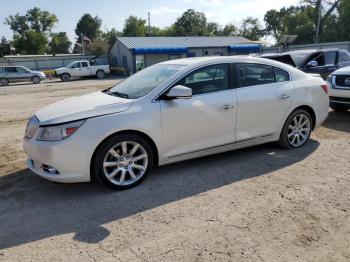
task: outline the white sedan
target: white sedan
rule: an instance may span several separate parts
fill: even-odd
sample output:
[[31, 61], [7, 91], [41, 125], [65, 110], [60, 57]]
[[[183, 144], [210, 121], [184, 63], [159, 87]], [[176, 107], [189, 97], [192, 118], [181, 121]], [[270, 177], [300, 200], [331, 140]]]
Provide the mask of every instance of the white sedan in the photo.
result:
[[87, 182], [95, 178], [105, 185], [113, 189], [124, 189], [132, 187], [143, 181], [152, 167], [269, 142], [276, 141], [285, 148], [297, 148], [303, 146], [308, 140], [312, 131], [327, 118], [329, 101], [327, 94], [327, 85], [321, 78], [310, 76], [285, 64], [265, 59], [241, 56], [243, 57], [213, 57], [180, 59], [161, 63], [147, 68], [106, 90], [64, 100], [48, 106], [40, 110], [29, 120], [24, 139], [24, 150], [28, 158], [27, 164], [29, 168], [43, 178], [58, 182]]

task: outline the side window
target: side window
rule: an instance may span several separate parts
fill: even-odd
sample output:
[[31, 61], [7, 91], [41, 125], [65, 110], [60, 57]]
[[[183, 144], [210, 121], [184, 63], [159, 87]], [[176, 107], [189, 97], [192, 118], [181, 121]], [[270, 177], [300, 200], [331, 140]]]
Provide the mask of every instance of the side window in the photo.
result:
[[71, 70], [72, 69], [80, 68], [80, 62], [78, 62], [76, 63], [71, 66]]
[[83, 68], [86, 67], [88, 67], [88, 63], [87, 62], [83, 62], [81, 63]]
[[325, 52], [324, 55], [325, 65], [333, 65], [335, 64], [336, 56], [336, 52], [332, 52], [334, 51], [330, 52]]
[[230, 89], [229, 84], [229, 64], [219, 64], [217, 65], [209, 66], [198, 70], [190, 74], [181, 80], [178, 84], [183, 85], [192, 89], [193, 95], [202, 94], [220, 91]]
[[3, 67], [0, 67], [0, 73], [3, 73]]
[[238, 70], [241, 87], [260, 85], [272, 83], [276, 82], [275, 81], [274, 70], [272, 66], [265, 65], [259, 64], [237, 64], [237, 68]]
[[286, 72], [286, 71], [279, 68], [274, 67], [275, 79], [276, 82], [280, 82], [289, 81], [290, 79], [288, 72]]
[[15, 67], [6, 67], [5, 70], [6, 73], [16, 73], [17, 72]]
[[339, 51], [339, 56], [338, 61], [339, 63], [344, 62], [348, 62], [350, 61], [350, 57], [349, 53], [348, 53], [344, 51]]
[[16, 67], [17, 74], [18, 73], [26, 73], [27, 72], [24, 68], [20, 67]]

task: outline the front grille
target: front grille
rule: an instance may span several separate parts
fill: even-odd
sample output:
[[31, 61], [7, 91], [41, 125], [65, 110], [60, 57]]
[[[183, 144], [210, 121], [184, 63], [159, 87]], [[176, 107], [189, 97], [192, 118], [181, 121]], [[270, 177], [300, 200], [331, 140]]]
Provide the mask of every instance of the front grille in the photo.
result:
[[337, 86], [350, 89], [350, 75], [336, 75], [335, 78], [335, 82], [336, 86]]
[[30, 118], [27, 124], [26, 130], [25, 133], [25, 138], [30, 139], [32, 139], [34, 136], [39, 127], [39, 123], [35, 116], [34, 116]]

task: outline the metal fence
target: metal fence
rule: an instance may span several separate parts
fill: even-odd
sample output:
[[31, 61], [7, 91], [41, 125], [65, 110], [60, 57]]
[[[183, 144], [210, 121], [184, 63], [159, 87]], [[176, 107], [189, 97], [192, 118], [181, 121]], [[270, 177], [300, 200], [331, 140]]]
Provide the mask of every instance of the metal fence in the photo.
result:
[[300, 45], [293, 45], [288, 48], [289, 49], [285, 49], [278, 47], [266, 47], [262, 49], [263, 53], [278, 53], [296, 50], [315, 49], [337, 49], [350, 51], [350, 42], [331, 42], [329, 43], [310, 44]]
[[[77, 55], [73, 54], [71, 55], [59, 55], [55, 56], [53, 55], [31, 56], [6, 56], [0, 59], [0, 66], [4, 66], [8, 65], [15, 66], [13, 65], [19, 66], [23, 66], [29, 69], [34, 70], [42, 70], [53, 69], [66, 66], [72, 62], [79, 60], [89, 60], [94, 58], [94, 56]], [[109, 56], [101, 56], [96, 59], [96, 64], [109, 64], [110, 58]]]

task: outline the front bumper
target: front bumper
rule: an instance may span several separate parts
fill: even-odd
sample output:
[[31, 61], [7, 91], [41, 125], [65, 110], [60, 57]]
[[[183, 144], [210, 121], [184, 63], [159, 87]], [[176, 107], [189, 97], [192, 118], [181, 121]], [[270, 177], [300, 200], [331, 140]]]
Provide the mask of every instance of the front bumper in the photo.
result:
[[[39, 176], [51, 181], [63, 183], [67, 183], [90, 182], [90, 159], [87, 148], [84, 148], [83, 144], [78, 144], [82, 141], [74, 141], [74, 139], [69, 139], [57, 142], [50, 142], [38, 141], [35, 139], [27, 139], [25, 138], [23, 142], [23, 149], [28, 158], [27, 163], [28, 168]], [[54, 168], [59, 172], [56, 173], [48, 172], [47, 166]], [[79, 136], [75, 136], [75, 140], [80, 140]]]

